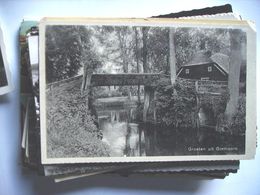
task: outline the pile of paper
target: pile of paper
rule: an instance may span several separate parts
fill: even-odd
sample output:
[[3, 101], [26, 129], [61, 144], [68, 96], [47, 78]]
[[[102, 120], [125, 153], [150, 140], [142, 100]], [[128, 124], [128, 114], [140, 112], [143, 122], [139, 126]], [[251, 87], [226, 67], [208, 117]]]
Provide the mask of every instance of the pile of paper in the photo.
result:
[[21, 107], [22, 129], [22, 146], [24, 166], [37, 170], [40, 174], [53, 177], [57, 182], [96, 174], [113, 173], [122, 175], [139, 174], [188, 174], [219, 178], [223, 178], [230, 173], [236, 173], [239, 167], [239, 160], [254, 158], [256, 143], [255, 75], [256, 43], [255, 31], [250, 22], [241, 20], [233, 13], [230, 5], [209, 8], [143, 19], [73, 18], [45, 18], [40, 21], [22, 21], [20, 32], [21, 66]]

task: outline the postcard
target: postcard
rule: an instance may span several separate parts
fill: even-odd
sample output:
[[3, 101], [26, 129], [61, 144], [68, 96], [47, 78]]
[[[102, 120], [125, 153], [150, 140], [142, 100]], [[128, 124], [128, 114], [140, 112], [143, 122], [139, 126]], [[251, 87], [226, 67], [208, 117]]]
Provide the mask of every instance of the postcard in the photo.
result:
[[45, 18], [40, 23], [39, 30], [40, 48], [39, 55], [40, 99], [41, 155], [43, 164], [74, 163], [119, 162], [151, 162], [176, 161], [231, 160], [249, 159], [254, 157], [256, 145], [256, 77], [255, 73], [256, 63], [256, 34], [251, 24], [246, 21], [175, 19], [107, 19], [73, 18]]
[[0, 27], [0, 95], [6, 94], [12, 90], [11, 77], [7, 61], [5, 48], [5, 44], [3, 36], [3, 34], [1, 26]]

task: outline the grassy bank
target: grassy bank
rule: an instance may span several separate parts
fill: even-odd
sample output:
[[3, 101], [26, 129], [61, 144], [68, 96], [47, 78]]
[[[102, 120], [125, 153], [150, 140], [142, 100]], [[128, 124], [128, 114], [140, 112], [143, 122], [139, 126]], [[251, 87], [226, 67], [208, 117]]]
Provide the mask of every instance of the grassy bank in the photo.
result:
[[97, 127], [95, 123], [94, 118], [88, 110], [88, 101], [87, 94], [82, 95], [80, 91], [80, 82], [76, 80], [65, 83], [61, 85], [51, 86], [48, 87], [46, 96], [47, 116], [47, 153], [48, 157], [53, 157], [57, 158], [62, 157], [90, 157], [109, 156], [109, 150], [108, 146], [99, 139], [100, 132]]

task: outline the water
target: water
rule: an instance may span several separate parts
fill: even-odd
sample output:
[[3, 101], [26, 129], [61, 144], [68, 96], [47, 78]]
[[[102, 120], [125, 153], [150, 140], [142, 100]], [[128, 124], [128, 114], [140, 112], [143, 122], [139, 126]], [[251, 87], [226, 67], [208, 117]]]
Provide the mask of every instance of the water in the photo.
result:
[[129, 156], [145, 156], [144, 141], [144, 132], [139, 128], [139, 124], [134, 122], [136, 115], [135, 117], [136, 108], [132, 107], [117, 106], [117, 107], [108, 108], [102, 109], [97, 110], [99, 126], [102, 132], [103, 136], [102, 141], [109, 145], [111, 151], [110, 156], [116, 157]]
[[[188, 155], [209, 155], [226, 154], [225, 151], [208, 150], [208, 149], [219, 147], [237, 147], [238, 151], [231, 151], [231, 153], [244, 153], [244, 137], [236, 137], [216, 132], [214, 128], [210, 126], [204, 126], [199, 129], [193, 128], [177, 128], [163, 126], [158, 124], [144, 123], [138, 123], [137, 117], [136, 106], [128, 101], [122, 102], [113, 101], [113, 104], [99, 104], [96, 108], [99, 126], [103, 135], [102, 140], [104, 142], [109, 146], [111, 157], [136, 156], [165, 156]], [[205, 148], [205, 151], [199, 151], [195, 148]]]

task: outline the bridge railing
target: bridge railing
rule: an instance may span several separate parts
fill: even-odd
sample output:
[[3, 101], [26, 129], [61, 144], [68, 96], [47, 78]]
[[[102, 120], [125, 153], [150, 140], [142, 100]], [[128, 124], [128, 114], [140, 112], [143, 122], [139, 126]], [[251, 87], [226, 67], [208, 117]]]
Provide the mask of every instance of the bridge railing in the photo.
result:
[[[53, 82], [46, 85], [46, 87], [50, 89], [54, 87], [58, 87], [64, 84], [67, 84], [69, 82], [80, 80], [82, 80], [83, 76], [82, 75], [78, 75], [80, 76], [77, 76], [65, 79], [58, 81]], [[83, 81], [79, 81], [81, 82]]]
[[206, 93], [211, 94], [221, 94], [227, 92], [228, 88], [228, 82], [222, 81], [197, 81], [197, 86], [196, 90], [198, 93], [202, 93], [202, 94]]
[[[91, 85], [94, 86], [120, 86], [129, 85], [127, 86], [136, 85], [153, 85], [155, 80], [159, 79], [162, 75], [163, 74], [157, 73], [121, 73], [119, 74], [92, 74], [91, 79]], [[82, 81], [83, 76], [79, 75], [71, 78], [65, 79], [47, 84], [47, 88], [57, 87], [58, 86], [74, 81]]]
[[204, 80], [200, 80], [188, 79], [178, 78], [177, 81], [178, 82], [182, 85], [189, 87], [194, 87], [197, 93], [202, 94], [213, 94], [218, 95], [227, 92], [228, 88], [228, 82], [226, 81], [222, 81]]

